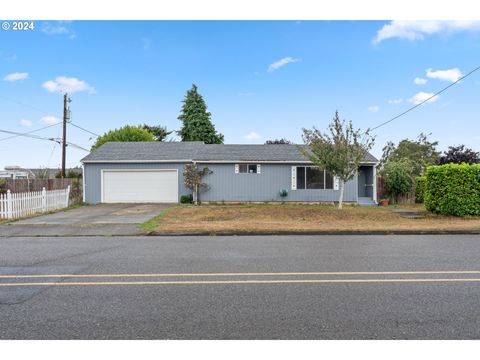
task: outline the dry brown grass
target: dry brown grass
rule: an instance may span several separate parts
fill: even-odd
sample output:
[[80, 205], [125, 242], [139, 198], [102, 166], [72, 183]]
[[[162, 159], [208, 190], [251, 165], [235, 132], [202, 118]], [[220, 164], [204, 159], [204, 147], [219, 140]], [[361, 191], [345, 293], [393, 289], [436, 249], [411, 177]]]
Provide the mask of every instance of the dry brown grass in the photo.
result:
[[426, 219], [406, 219], [393, 212], [392, 208], [347, 206], [342, 211], [331, 205], [272, 204], [263, 204], [215, 205], [211, 204], [198, 206], [182, 205], [171, 208], [159, 216], [144, 224], [145, 229], [163, 233], [261, 233], [290, 232], [341, 231], [345, 232], [353, 231], [447, 231], [480, 230], [480, 217], [472, 218], [460, 218], [440, 216], [426, 213]]

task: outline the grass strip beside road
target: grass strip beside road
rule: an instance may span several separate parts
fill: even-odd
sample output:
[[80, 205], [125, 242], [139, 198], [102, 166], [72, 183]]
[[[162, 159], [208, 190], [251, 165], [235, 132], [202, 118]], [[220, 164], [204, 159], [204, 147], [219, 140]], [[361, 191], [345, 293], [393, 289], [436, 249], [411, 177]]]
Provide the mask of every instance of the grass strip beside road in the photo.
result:
[[415, 210], [424, 211], [425, 219], [407, 219], [392, 211], [393, 207], [371, 207], [345, 206], [343, 210], [338, 210], [334, 205], [318, 204], [266, 204], [212, 204], [196, 206], [192, 205], [179, 205], [168, 209], [141, 226], [145, 230], [155, 234], [235, 234], [270, 234], [292, 232], [298, 233], [327, 232], [382, 231], [386, 232], [393, 231], [480, 231], [480, 217], [470, 217], [462, 218], [437, 215], [426, 212], [421, 206], [416, 206]]

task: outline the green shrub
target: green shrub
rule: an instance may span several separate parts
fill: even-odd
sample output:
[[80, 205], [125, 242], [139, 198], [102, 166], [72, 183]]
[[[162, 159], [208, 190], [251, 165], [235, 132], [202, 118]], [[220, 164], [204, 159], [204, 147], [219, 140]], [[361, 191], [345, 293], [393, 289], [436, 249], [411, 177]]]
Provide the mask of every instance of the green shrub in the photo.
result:
[[390, 197], [396, 202], [398, 203], [400, 197], [407, 195], [412, 191], [414, 185], [413, 178], [411, 174], [411, 166], [408, 162], [398, 161], [400, 162], [393, 161], [389, 161], [384, 167], [382, 171], [382, 175], [384, 179], [385, 188]]
[[7, 191], [7, 187], [6, 180], [2, 179], [0, 179], [0, 194], [6, 193]]
[[426, 182], [426, 176], [420, 176], [415, 178], [415, 202], [418, 203], [423, 203], [424, 201], [424, 197]]
[[471, 165], [465, 164], [451, 164], [428, 167], [426, 173], [426, 189], [424, 194], [425, 206], [429, 211], [445, 215], [463, 216], [468, 215], [480, 215], [480, 164]]
[[193, 202], [193, 195], [191, 194], [187, 194], [189, 195], [182, 195], [180, 199], [180, 203], [185, 204], [192, 204]]

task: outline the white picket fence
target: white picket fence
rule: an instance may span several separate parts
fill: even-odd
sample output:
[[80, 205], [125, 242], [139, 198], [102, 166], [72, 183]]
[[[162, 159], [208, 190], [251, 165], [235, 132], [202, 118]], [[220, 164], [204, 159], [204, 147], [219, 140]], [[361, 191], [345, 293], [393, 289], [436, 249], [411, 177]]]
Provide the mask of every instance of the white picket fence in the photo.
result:
[[68, 207], [69, 205], [70, 185], [65, 189], [48, 191], [43, 188], [43, 190], [35, 192], [11, 193], [9, 189], [6, 194], [0, 194], [0, 219], [12, 219], [19, 218], [37, 213], [43, 213], [54, 210]]

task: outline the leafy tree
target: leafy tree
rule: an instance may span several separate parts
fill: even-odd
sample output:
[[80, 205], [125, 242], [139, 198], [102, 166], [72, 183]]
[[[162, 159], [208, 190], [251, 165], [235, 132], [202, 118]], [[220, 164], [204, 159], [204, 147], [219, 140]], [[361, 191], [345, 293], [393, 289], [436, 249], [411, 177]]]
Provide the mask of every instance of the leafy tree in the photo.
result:
[[202, 141], [207, 144], [222, 144], [224, 140], [224, 135], [217, 133], [213, 124], [210, 119], [211, 117], [211, 113], [207, 111], [207, 107], [201, 94], [198, 94], [197, 87], [194, 83], [191, 89], [187, 91], [185, 98], [184, 98], [180, 116], [178, 118], [183, 124], [178, 133], [183, 141]]
[[292, 142], [284, 138], [282, 138], [280, 139], [268, 140], [264, 143], [267, 144], [292, 144]]
[[166, 140], [167, 136], [168, 136], [174, 131], [167, 131], [167, 128], [163, 126], [152, 126], [145, 124], [141, 126], [141, 127], [150, 133], [153, 134], [155, 141], [162, 141]]
[[389, 161], [402, 162], [410, 162], [412, 170], [412, 177], [423, 175], [427, 166], [434, 164], [438, 159], [440, 155], [440, 152], [436, 151], [437, 141], [433, 142], [429, 141], [426, 134], [421, 133], [418, 137], [416, 141], [407, 139], [402, 140], [396, 145], [392, 142], [388, 142], [386, 146], [383, 149], [383, 154], [379, 166], [380, 171]]
[[374, 137], [370, 136], [368, 129], [364, 134], [359, 129], [354, 130], [351, 120], [346, 125], [345, 120], [340, 120], [338, 110], [329, 126], [330, 134], [322, 133], [314, 127], [313, 130], [303, 129], [303, 140], [308, 147], [308, 151], [302, 148], [302, 152], [316, 165], [322, 169], [339, 178], [340, 185], [339, 204], [339, 209], [342, 209], [344, 189], [344, 184], [353, 178], [358, 170], [360, 163], [368, 152], [374, 146]]
[[436, 163], [438, 165], [442, 165], [450, 163], [459, 163], [476, 164], [480, 163], [480, 153], [476, 152], [471, 149], [465, 147], [465, 145], [461, 145], [457, 146], [450, 146], [447, 151], [445, 151], [443, 156], [440, 157]]
[[200, 171], [195, 163], [191, 163], [184, 166], [184, 182], [185, 186], [193, 191], [193, 199], [195, 204], [198, 205], [199, 201], [199, 193], [203, 190], [207, 190], [209, 185], [203, 182], [203, 177], [207, 175], [213, 173], [207, 166]]
[[389, 161], [384, 167], [381, 172], [384, 179], [385, 187], [388, 193], [397, 204], [400, 197], [409, 194], [413, 190], [414, 184], [414, 179], [411, 174], [412, 174], [411, 161]]
[[143, 141], [150, 142], [155, 141], [155, 136], [150, 132], [145, 129], [141, 126], [133, 126], [127, 125], [118, 129], [112, 130], [99, 137], [94, 144], [91, 149], [92, 151], [96, 149], [102, 145], [107, 142], [128, 142]]

